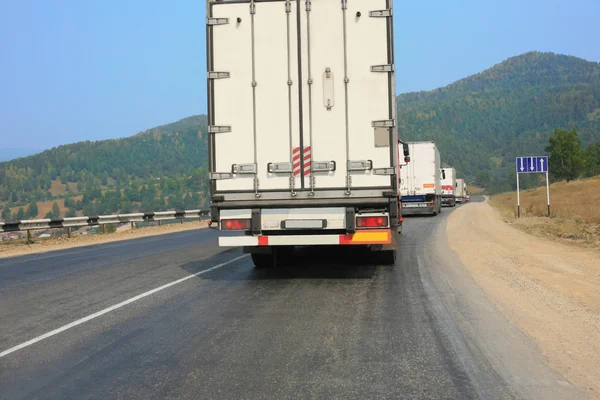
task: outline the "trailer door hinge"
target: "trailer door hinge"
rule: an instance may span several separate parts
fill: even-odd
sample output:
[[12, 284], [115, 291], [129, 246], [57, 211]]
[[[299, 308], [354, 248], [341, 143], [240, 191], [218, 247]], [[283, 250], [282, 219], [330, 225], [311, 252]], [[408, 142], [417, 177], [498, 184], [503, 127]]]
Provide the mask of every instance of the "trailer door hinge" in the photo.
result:
[[375, 128], [391, 128], [395, 127], [395, 120], [378, 120], [376, 121], [372, 121], [372, 127]]
[[235, 174], [255, 174], [257, 171], [257, 164], [233, 164], [232, 167], [232, 173]]
[[233, 174], [229, 172], [228, 173], [212, 172], [214, 173], [210, 173], [210, 179], [217, 180], [231, 179], [233, 178]]
[[390, 9], [386, 9], [384, 10], [378, 10], [370, 11], [369, 14], [370, 17], [391, 17], [392, 15], [392, 10]]
[[216, 126], [212, 125], [214, 126], [209, 126], [208, 131], [210, 133], [226, 133], [231, 132], [231, 126]]
[[271, 173], [292, 173], [293, 171], [293, 166], [291, 162], [280, 162], [278, 163], [268, 163], [267, 168], [268, 172]]
[[286, 0], [285, 5], [285, 9], [286, 13], [290, 13], [291, 11], [291, 0]]
[[373, 174], [376, 175], [394, 175], [395, 173], [395, 169], [392, 167], [388, 167], [390, 168], [377, 168], [373, 169]]
[[311, 165], [311, 171], [314, 172], [326, 172], [335, 171], [336, 169], [336, 162], [334, 161], [313, 161]]
[[252, 2], [251, 0], [250, 5], [250, 14], [255, 14], [256, 12], [256, 6], [253, 0]]
[[347, 163], [347, 170], [350, 171], [368, 171], [373, 169], [373, 161], [371, 160], [348, 160]]
[[229, 23], [229, 18], [214, 18], [208, 17], [207, 20], [207, 25], [210, 26], [220, 25], [224, 25]]
[[306, 11], [311, 11], [311, 0], [306, 0], [305, 4], [306, 6]]
[[230, 78], [230, 74], [229, 72], [225, 72], [209, 71], [208, 74], [208, 78], [211, 79], [219, 79]]
[[385, 65], [375, 65], [371, 66], [371, 72], [394, 72], [394, 66], [391, 64], [387, 64]]

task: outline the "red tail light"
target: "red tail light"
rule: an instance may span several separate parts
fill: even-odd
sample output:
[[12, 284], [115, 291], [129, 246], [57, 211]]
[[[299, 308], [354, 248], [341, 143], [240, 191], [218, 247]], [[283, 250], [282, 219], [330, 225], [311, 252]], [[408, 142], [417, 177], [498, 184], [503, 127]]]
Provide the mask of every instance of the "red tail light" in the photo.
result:
[[226, 220], [222, 220], [221, 223], [221, 229], [224, 230], [249, 230], [251, 225], [251, 220], [249, 219], [228, 219]]
[[388, 227], [388, 216], [376, 216], [360, 217], [360, 216], [356, 218], [356, 224], [358, 228], [373, 228]]
[[435, 205], [434, 201], [432, 201], [428, 203], [428, 206], [434, 206]]

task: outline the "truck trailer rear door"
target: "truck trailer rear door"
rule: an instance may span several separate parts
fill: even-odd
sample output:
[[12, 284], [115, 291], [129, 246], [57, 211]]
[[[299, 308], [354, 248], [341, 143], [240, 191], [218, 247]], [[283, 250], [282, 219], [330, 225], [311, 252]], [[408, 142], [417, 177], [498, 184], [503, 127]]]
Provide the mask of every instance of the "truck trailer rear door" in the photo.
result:
[[395, 116], [395, 85], [393, 67], [391, 0], [321, 0], [209, 1], [207, 15], [209, 122], [212, 178], [217, 192], [248, 192], [305, 190], [310, 191], [341, 189], [348, 192], [354, 189], [395, 187], [394, 175], [397, 158]]

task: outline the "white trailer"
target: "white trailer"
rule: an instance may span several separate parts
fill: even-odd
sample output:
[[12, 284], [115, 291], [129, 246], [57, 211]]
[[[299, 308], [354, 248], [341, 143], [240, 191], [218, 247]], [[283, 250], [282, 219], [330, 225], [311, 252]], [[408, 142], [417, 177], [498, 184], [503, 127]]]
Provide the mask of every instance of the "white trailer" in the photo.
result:
[[442, 168], [442, 179], [441, 183], [442, 205], [453, 207], [456, 205], [455, 191], [456, 187], [456, 170], [451, 167]]
[[458, 203], [462, 203], [466, 201], [465, 196], [465, 192], [466, 188], [465, 184], [464, 179], [460, 178], [456, 180], [456, 202]]
[[411, 160], [406, 166], [401, 168], [401, 181], [400, 188], [401, 192], [402, 214], [406, 215], [415, 214], [431, 214], [436, 215], [441, 212], [441, 184], [442, 172], [439, 152], [434, 142], [428, 141], [426, 142], [409, 142], [408, 144]]
[[[256, 266], [274, 265], [277, 253], [282, 254], [294, 246], [317, 245], [368, 245], [381, 252], [380, 262], [394, 263], [401, 220], [397, 182], [398, 163], [393, 42], [392, 2], [388, 0], [261, 0], [207, 0], [207, 41], [209, 156], [211, 200], [211, 222], [223, 231], [219, 240], [220, 246], [241, 246], [250, 253]], [[243, 230], [244, 236], [232, 236], [225, 233]]]

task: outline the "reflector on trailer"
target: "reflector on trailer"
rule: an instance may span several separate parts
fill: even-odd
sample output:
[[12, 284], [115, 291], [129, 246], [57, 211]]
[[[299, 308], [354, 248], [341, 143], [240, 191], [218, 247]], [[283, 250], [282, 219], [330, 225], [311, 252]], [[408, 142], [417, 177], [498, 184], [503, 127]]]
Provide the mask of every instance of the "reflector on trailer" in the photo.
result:
[[388, 227], [388, 216], [368, 216], [364, 217], [358, 216], [356, 219], [356, 226], [360, 228], [375, 228]]
[[251, 220], [249, 219], [227, 219], [221, 221], [221, 230], [249, 230], [251, 225]]

